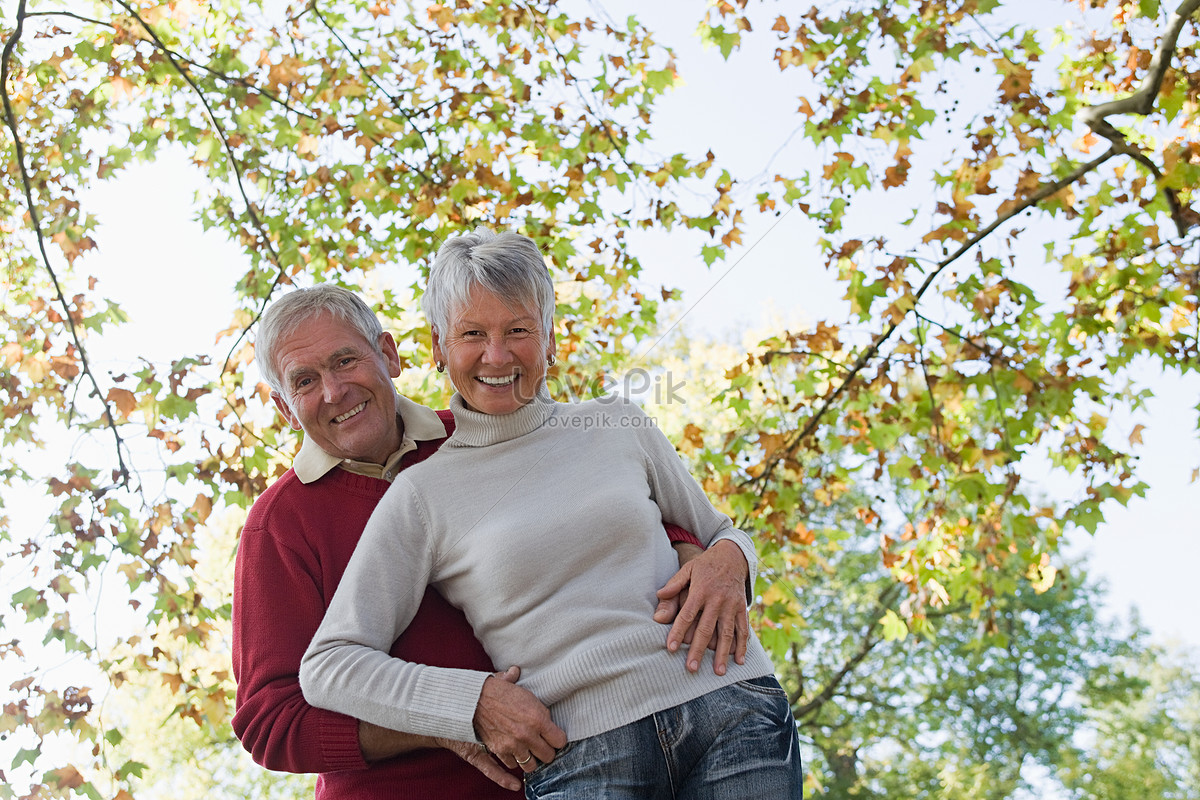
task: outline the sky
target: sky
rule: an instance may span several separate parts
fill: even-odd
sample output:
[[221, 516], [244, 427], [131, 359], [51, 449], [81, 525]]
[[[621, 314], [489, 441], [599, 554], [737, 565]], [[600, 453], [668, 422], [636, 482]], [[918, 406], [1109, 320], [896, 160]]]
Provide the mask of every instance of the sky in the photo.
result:
[[[138, 357], [165, 363], [183, 353], [209, 352], [215, 332], [227, 323], [229, 288], [244, 269], [238, 249], [193, 222], [189, 203], [195, 177], [179, 158], [151, 167], [140, 167], [94, 193], [91, 204], [103, 214], [104, 226], [96, 237], [102, 246], [89, 271], [103, 278], [100, 290], [120, 299], [133, 320], [124, 333], [106, 339], [98, 356], [115, 369], [136, 368]], [[1109, 503], [1106, 522], [1093, 538], [1077, 530], [1068, 540], [1067, 553], [1089, 555], [1092, 572], [1109, 584], [1109, 612], [1122, 617], [1134, 606], [1158, 639], [1200, 649], [1200, 620], [1183, 593], [1200, 561], [1200, 484], [1190, 482], [1192, 470], [1200, 465], [1200, 447], [1194, 406], [1200, 395], [1200, 377], [1154, 376], [1157, 395], [1144, 412], [1117, 422], [1117, 430], [1144, 424], [1141, 471], [1151, 490], [1124, 509]], [[836, 318], [840, 292], [819, 264], [811, 224], [797, 212], [753, 224], [732, 257], [708, 271], [693, 254], [698, 248], [679, 245], [679, 234], [648, 236], [638, 243], [647, 282], [682, 288], [681, 321], [690, 334], [736, 341], [746, 328], [761, 327], [769, 318], [793, 330], [826, 316]], [[657, 122], [663, 152], [691, 148], [698, 156], [711, 146], [738, 175], [786, 169], [790, 160], [802, 157], [793, 132], [797, 78], [771, 69], [748, 74], [723, 62], [715, 50], [703, 48], [680, 21], [677, 4], [606, 0], [588, 5], [604, 8], [617, 22], [633, 11], [676, 50], [677, 67], [687, 80], [659, 105]], [[161, 302], [164, 293], [184, 284], [192, 301], [187, 304]]]

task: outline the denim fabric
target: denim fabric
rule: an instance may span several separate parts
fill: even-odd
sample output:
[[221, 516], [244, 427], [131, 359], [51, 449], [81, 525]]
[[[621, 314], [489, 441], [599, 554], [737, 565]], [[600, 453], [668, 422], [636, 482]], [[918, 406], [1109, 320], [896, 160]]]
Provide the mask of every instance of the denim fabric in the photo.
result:
[[786, 695], [772, 675], [737, 683], [611, 731], [566, 745], [553, 761], [526, 776], [526, 799], [536, 800], [800, 800], [803, 777], [796, 727]]

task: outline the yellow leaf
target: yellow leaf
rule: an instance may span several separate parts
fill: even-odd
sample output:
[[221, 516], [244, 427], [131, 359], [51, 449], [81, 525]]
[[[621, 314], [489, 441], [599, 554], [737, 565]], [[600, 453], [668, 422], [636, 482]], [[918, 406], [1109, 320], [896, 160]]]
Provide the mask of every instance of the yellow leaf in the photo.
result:
[[52, 784], [59, 789], [74, 789], [83, 785], [85, 781], [83, 777], [74, 766], [69, 765], [51, 771], [46, 774]]
[[33, 382], [41, 382], [50, 371], [50, 366], [43, 352], [39, 352], [32, 355], [23, 365], [23, 371], [27, 373]]
[[1076, 140], [1074, 144], [1075, 148], [1081, 152], [1086, 153], [1090, 153], [1092, 149], [1099, 141], [1098, 137], [1089, 131], [1088, 133]]
[[22, 357], [22, 350], [19, 344], [15, 342], [10, 342], [0, 347], [0, 355], [4, 360], [7, 367], [11, 367], [19, 363]]
[[1049, 554], [1043, 553], [1038, 563], [1031, 564], [1027, 572], [1026, 576], [1035, 592], [1039, 594], [1043, 593], [1053, 586], [1057, 573], [1057, 568], [1049, 564]]
[[115, 76], [110, 79], [110, 83], [113, 89], [113, 93], [114, 97], [122, 97], [129, 98], [133, 96], [134, 92], [134, 85], [126, 79], [120, 76]]
[[1130, 434], [1129, 439], [1130, 444], [1143, 444], [1142, 432], [1145, 426], [1141, 424], [1137, 424]]
[[203, 523], [210, 515], [213, 507], [212, 498], [202, 494], [197, 496], [190, 510], [195, 513], [199, 522]]

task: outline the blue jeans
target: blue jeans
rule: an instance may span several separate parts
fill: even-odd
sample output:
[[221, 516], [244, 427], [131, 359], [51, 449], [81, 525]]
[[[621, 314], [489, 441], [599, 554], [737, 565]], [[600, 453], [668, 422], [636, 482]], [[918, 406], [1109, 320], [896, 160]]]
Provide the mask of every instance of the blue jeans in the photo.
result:
[[526, 800], [745, 800], [749, 798], [800, 800], [803, 777], [796, 727], [786, 695], [772, 675], [731, 685], [611, 731], [568, 744], [553, 761], [526, 775]]

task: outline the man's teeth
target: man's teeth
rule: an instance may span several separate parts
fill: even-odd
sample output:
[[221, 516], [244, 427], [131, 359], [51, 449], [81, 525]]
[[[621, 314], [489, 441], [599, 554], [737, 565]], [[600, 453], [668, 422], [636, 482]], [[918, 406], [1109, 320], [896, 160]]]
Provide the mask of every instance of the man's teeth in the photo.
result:
[[477, 379], [486, 384], [494, 386], [502, 386], [510, 384], [516, 380], [516, 375], [508, 375], [510, 376], [498, 377], [479, 376]]
[[347, 412], [334, 418], [333, 423], [340, 423], [352, 417], [363, 410], [365, 407], [366, 403], [364, 402]]

